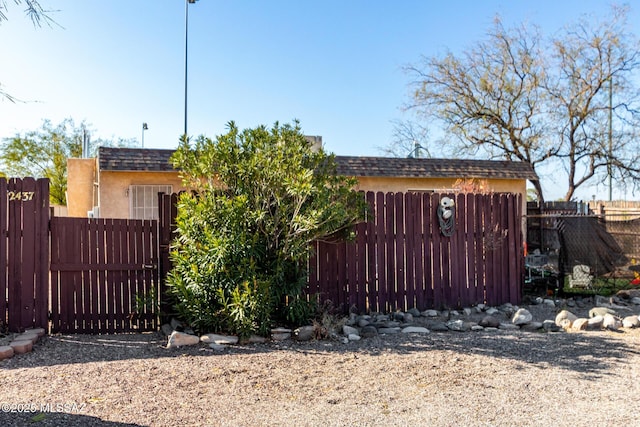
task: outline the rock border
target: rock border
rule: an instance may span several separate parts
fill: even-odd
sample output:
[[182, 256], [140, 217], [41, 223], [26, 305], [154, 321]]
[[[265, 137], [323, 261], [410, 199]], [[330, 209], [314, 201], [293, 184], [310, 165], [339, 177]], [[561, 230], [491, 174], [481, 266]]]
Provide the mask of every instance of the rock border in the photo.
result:
[[[381, 335], [402, 334], [427, 334], [436, 332], [515, 331], [550, 333], [591, 331], [598, 330], [618, 331], [622, 328], [640, 328], [640, 314], [623, 316], [618, 313], [622, 310], [640, 312], [640, 290], [620, 291], [616, 296], [609, 298], [601, 297], [556, 299], [538, 297], [531, 300], [528, 308], [517, 306], [507, 303], [495, 308], [482, 304], [457, 310], [420, 310], [413, 308], [406, 312], [359, 314], [353, 313], [336, 323], [342, 326], [330, 331], [318, 332], [319, 325], [303, 326], [294, 330], [283, 328], [272, 329], [270, 337], [271, 341], [284, 341], [288, 340], [309, 341], [326, 335], [345, 344]], [[212, 333], [199, 336], [174, 318], [170, 324], [163, 325], [162, 329], [169, 338], [167, 348], [173, 348], [201, 343], [206, 343], [211, 348], [218, 351], [224, 350], [227, 346], [239, 344], [239, 337]], [[557, 312], [553, 319], [535, 319], [530, 309], [540, 304]], [[589, 317], [579, 317], [571, 311], [573, 307], [583, 312], [590, 306]], [[265, 337], [251, 336], [248, 343], [259, 343], [267, 341]]]

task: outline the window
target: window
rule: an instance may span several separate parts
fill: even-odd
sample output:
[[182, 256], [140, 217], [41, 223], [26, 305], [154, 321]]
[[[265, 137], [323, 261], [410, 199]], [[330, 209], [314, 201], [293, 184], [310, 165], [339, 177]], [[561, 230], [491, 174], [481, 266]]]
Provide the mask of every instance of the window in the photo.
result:
[[161, 192], [168, 194], [172, 193], [172, 185], [131, 185], [129, 189], [130, 209], [130, 219], [158, 219], [159, 214], [158, 209], [158, 193]]

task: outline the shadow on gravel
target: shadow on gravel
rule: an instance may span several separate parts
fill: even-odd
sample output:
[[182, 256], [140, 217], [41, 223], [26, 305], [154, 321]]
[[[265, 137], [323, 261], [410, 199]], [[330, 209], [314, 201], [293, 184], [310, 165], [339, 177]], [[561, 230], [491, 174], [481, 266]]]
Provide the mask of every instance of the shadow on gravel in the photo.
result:
[[4, 427], [43, 426], [53, 426], [58, 427], [62, 426], [69, 427], [130, 427], [140, 427], [143, 425], [105, 421], [96, 417], [73, 413], [55, 412], [0, 412], [0, 424]]
[[514, 360], [544, 368], [555, 367], [594, 376], [605, 375], [608, 368], [620, 362], [640, 361], [640, 349], [630, 340], [623, 339], [624, 332], [618, 334], [611, 332], [563, 333], [507, 332], [489, 332], [453, 332], [422, 334], [403, 334], [379, 336], [345, 344], [335, 341], [321, 341], [301, 342], [291, 341], [231, 346], [222, 351], [212, 351], [205, 344], [175, 349], [165, 349], [166, 337], [159, 333], [102, 335], [60, 335], [46, 337], [36, 345], [31, 353], [16, 356], [0, 362], [0, 370], [97, 362], [124, 361], [138, 359], [158, 359], [189, 356], [194, 357], [223, 357], [270, 353], [300, 352], [309, 355], [353, 354], [359, 356], [399, 355], [437, 351], [446, 351], [464, 355], [475, 355], [500, 359]]

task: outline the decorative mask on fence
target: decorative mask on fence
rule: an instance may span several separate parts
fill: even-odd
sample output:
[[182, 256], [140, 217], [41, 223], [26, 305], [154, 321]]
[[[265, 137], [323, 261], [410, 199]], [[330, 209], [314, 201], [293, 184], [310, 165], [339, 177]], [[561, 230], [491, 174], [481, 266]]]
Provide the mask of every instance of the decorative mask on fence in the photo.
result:
[[437, 209], [437, 214], [440, 228], [441, 232], [444, 236], [449, 237], [454, 233], [455, 227], [455, 205], [454, 200], [448, 197], [443, 197], [440, 202]]

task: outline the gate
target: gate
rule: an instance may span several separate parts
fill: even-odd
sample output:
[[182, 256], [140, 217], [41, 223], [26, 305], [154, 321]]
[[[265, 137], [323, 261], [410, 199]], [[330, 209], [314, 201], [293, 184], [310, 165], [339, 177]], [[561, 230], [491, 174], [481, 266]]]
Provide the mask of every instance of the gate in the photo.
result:
[[52, 332], [101, 333], [112, 333], [125, 331], [158, 330], [159, 291], [158, 262], [158, 226], [155, 220], [98, 219], [54, 217], [51, 221], [51, 313]]
[[49, 195], [48, 180], [28, 178], [21, 180], [0, 178], [0, 324], [4, 324], [13, 332], [18, 332], [28, 328], [39, 327], [47, 328], [49, 255], [48, 248]]

